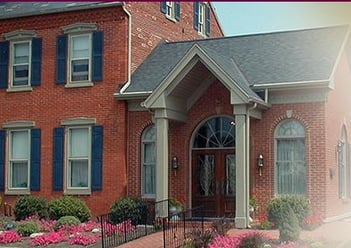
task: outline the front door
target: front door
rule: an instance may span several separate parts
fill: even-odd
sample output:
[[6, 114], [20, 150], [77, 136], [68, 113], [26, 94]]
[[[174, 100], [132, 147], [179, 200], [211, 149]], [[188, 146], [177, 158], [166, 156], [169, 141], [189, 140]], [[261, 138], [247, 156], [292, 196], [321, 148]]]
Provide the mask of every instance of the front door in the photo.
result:
[[202, 206], [202, 215], [208, 217], [219, 217], [233, 215], [235, 208], [235, 156], [232, 150], [215, 150], [211, 151], [193, 151], [192, 182], [192, 190], [193, 200], [192, 204], [193, 208]]

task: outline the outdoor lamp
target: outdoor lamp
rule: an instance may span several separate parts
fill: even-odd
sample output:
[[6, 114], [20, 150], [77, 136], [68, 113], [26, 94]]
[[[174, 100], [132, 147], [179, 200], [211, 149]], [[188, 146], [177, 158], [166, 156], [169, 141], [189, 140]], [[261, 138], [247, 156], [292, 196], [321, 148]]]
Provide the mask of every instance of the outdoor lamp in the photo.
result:
[[257, 158], [257, 166], [259, 170], [259, 175], [262, 176], [262, 168], [264, 165], [264, 159], [262, 154], [260, 153]]
[[177, 156], [173, 156], [171, 162], [172, 169], [177, 170], [179, 168], [179, 164]]

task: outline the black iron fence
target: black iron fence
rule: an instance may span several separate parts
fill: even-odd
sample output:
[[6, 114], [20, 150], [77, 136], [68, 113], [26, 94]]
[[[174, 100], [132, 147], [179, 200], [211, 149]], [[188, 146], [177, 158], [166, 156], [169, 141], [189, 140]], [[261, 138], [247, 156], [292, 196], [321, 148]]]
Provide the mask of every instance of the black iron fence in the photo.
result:
[[110, 213], [102, 215], [98, 217], [101, 225], [101, 244], [102, 248], [116, 247], [117, 246], [146, 235], [153, 233], [157, 227], [155, 224], [155, 203], [146, 202], [146, 207], [145, 212], [144, 210], [141, 218], [137, 220], [132, 220], [129, 213], [123, 213], [119, 212], [117, 217], [116, 213]]
[[168, 218], [162, 218], [163, 237], [164, 243], [164, 247], [171, 248], [181, 247], [192, 237], [194, 233], [199, 232], [204, 232], [204, 217], [193, 217], [196, 216], [204, 216], [201, 214], [202, 210], [200, 207], [195, 209], [191, 209], [178, 212], [174, 212], [169, 214]]

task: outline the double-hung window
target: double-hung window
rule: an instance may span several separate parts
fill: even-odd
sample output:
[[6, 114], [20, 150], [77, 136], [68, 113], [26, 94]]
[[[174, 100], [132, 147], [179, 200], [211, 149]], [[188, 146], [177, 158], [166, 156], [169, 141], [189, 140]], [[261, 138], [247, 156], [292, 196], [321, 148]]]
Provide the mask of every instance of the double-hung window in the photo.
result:
[[0, 42], [0, 88], [5, 89], [8, 91], [31, 91], [33, 86], [39, 86], [41, 83], [41, 70], [42, 48], [42, 39], [35, 37], [36, 35], [35, 31], [31, 30], [20, 30], [11, 32], [5, 34], [5, 40]]
[[102, 81], [103, 71], [103, 48], [104, 40], [102, 31], [97, 31], [97, 25], [94, 23], [78, 23], [63, 27], [64, 34], [57, 37], [56, 58], [56, 84], [64, 84], [68, 87], [80, 87], [93, 86], [94, 83], [98, 81]]
[[95, 124], [96, 120], [93, 118], [74, 118], [62, 121], [62, 127], [58, 127], [54, 129], [54, 140], [53, 167], [54, 173], [53, 184], [53, 189], [56, 191], [64, 191], [65, 194], [71, 194], [88, 195], [93, 191], [102, 190], [102, 169], [103, 139], [103, 127]]
[[30, 173], [30, 130], [10, 130], [9, 133], [9, 159], [8, 182], [8, 190], [28, 189], [30, 181], [29, 177]]
[[210, 34], [210, 26], [211, 22], [210, 19], [210, 15], [211, 11], [208, 3], [204, 2], [194, 2], [194, 29], [198, 31], [198, 33], [204, 36], [209, 36]]
[[12, 76], [11, 85], [12, 87], [21, 86], [29, 86], [30, 80], [30, 74], [31, 48], [31, 41], [25, 41], [23, 42], [13, 42], [11, 47], [12, 49], [11, 53], [12, 57], [11, 64], [12, 70]]
[[173, 21], [180, 21], [180, 2], [178, 1], [162, 1], [161, 4], [161, 12], [164, 13], [167, 18]]
[[0, 130], [0, 190], [5, 190], [5, 194], [18, 195], [28, 194], [32, 191], [36, 191], [40, 190], [41, 144], [41, 130], [33, 128], [36, 124], [32, 121], [16, 121], [3, 124], [4, 130]]
[[70, 82], [90, 81], [91, 61], [91, 34], [85, 34], [81, 35], [74, 35], [70, 36], [70, 52], [69, 56], [70, 62], [69, 61], [70, 74], [69, 72], [70, 78]]

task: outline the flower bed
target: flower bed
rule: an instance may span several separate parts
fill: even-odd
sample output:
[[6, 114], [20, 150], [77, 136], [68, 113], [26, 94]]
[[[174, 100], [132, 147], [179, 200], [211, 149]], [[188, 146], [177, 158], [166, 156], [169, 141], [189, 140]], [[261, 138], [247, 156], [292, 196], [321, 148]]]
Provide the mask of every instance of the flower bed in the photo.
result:
[[[57, 229], [57, 221], [53, 220], [41, 220], [36, 217], [31, 217], [22, 221], [14, 222], [4, 219], [2, 222], [2, 226], [8, 229], [13, 228], [15, 229], [0, 231], [0, 246], [6, 243], [6, 246], [27, 247], [38, 247], [42, 246], [51, 247], [49, 246], [58, 247], [66, 247], [68, 246], [72, 247], [91, 246], [97, 243], [101, 240], [101, 234], [100, 227], [101, 223], [92, 221], [85, 222], [78, 225], [64, 225]], [[28, 237], [21, 236], [15, 228], [18, 224], [25, 221], [32, 221], [36, 223], [40, 229], [40, 233], [33, 233]], [[134, 231], [136, 227], [129, 221], [114, 225], [107, 223], [103, 224], [108, 227], [108, 232], [104, 233], [107, 237], [116, 231], [119, 233], [130, 232]]]

